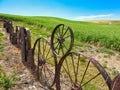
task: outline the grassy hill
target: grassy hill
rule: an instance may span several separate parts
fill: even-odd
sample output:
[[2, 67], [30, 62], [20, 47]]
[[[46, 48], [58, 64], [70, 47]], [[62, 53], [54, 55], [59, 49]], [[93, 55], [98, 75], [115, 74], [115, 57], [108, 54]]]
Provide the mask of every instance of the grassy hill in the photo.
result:
[[14, 15], [4, 14], [0, 14], [0, 17], [5, 17], [7, 19], [15, 21], [14, 25], [18, 25], [28, 27], [31, 31], [32, 35], [32, 39], [36, 38], [40, 35], [42, 35], [48, 37], [52, 34], [51, 33], [55, 26], [61, 23], [69, 25], [73, 30], [74, 31], [75, 41], [75, 45], [81, 45], [83, 42], [92, 44], [102, 46], [113, 49], [120, 51], [120, 21], [113, 21], [112, 24], [100, 23], [99, 24], [95, 23], [88, 22], [74, 21], [64, 19], [60, 18], [52, 17], [36, 16], [22, 16]]

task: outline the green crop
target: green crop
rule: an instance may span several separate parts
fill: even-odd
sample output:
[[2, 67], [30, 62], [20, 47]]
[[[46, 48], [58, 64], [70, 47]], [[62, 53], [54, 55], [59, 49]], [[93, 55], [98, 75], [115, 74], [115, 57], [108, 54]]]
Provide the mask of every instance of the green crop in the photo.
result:
[[75, 41], [75, 45], [79, 45], [80, 42], [85, 42], [96, 45], [102, 46], [108, 48], [114, 49], [120, 51], [120, 21], [113, 21], [112, 24], [98, 24], [87, 22], [75, 21], [69, 20], [53, 17], [36, 16], [22, 16], [14, 15], [4, 14], [0, 14], [0, 17], [5, 17], [7, 19], [15, 21], [20, 23], [21, 21], [23, 26], [28, 26], [30, 29], [32, 33], [32, 38], [36, 38], [35, 39], [40, 35], [47, 36], [48, 38], [51, 34], [51, 33], [55, 27], [57, 25], [61, 23], [69, 25], [73, 30], [74, 32]]

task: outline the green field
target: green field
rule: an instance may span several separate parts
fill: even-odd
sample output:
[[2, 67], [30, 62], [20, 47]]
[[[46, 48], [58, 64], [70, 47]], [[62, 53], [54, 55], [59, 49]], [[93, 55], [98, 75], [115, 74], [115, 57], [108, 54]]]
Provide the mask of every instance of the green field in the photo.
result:
[[117, 50], [118, 51], [120, 51], [120, 21], [113, 21], [112, 24], [103, 23], [95, 24], [97, 23], [86, 22], [78, 21], [74, 21], [58, 18], [52, 17], [36, 16], [22, 16], [14, 15], [4, 14], [0, 14], [0, 17], [5, 17], [7, 19], [15, 21], [14, 25], [18, 25], [28, 27], [31, 31], [32, 35], [32, 39], [34, 40], [40, 35], [42, 35], [48, 37], [52, 34], [51, 33], [55, 26], [61, 23], [69, 25], [73, 30], [75, 39], [75, 45], [79, 45], [78, 46], [85, 42], [86, 44], [86, 42], [97, 46], [101, 46]]

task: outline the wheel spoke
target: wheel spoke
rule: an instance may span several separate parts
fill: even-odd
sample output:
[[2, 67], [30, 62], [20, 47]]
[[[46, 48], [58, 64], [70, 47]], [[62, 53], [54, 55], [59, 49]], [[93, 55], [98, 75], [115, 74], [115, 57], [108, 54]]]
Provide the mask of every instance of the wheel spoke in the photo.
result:
[[45, 79], [44, 77], [45, 81], [45, 85], [47, 83], [48, 79], [46, 74], [45, 65], [42, 66], [44, 66], [43, 70], [44, 74]]
[[80, 86], [84, 87], [82, 86], [84, 86], [91, 81], [100, 75], [101, 73], [99, 71], [99, 73], [89, 80]]
[[55, 44], [59, 43], [58, 39], [56, 42], [53, 43]]
[[[74, 76], [76, 76], [75, 73], [76, 72], [75, 67], [73, 56], [71, 53], [71, 56], [72, 64], [74, 72]], [[77, 77], [75, 77], [75, 84], [77, 81]]]
[[64, 43], [63, 41], [62, 45], [66, 48], [64, 49], [68, 50], [65, 44]]
[[69, 28], [67, 28], [67, 29], [63, 35], [63, 37], [64, 37], [66, 33], [67, 33]]
[[45, 58], [47, 59], [48, 55], [49, 55], [50, 51], [51, 48], [49, 47], [48, 51]]
[[41, 80], [41, 76], [43, 79], [43, 75], [42, 68], [43, 70], [43, 65], [39, 66], [38, 65], [39, 70], [39, 72], [38, 70], [39, 76], [38, 76]]
[[58, 43], [55, 48], [56, 50], [60, 44], [61, 43]]
[[69, 70], [68, 72], [64, 66], [63, 64], [63, 68], [68, 75], [72, 84], [73, 81], [69, 72]]
[[[50, 72], [54, 73], [48, 69], [47, 65], [44, 65], [44, 67], [46, 67], [46, 70], [48, 73], [47, 73], [48, 74], [47, 77], [50, 80], [53, 80], [49, 78], [52, 78], [51, 73]], [[50, 85], [49, 81], [47, 80], [49, 84]], [[48, 76], [49, 75], [49, 77]], [[48, 74], [49, 73], [49, 74]]]
[[86, 68], [82, 78], [81, 83], [83, 82], [85, 76], [87, 71], [90, 64], [90, 61], [89, 61]]
[[45, 59], [50, 60], [52, 60], [50, 59], [54, 56], [51, 56]]
[[39, 56], [38, 59], [42, 60], [43, 56], [42, 50], [40, 46], [41, 44], [41, 40], [39, 40], [38, 43], [38, 52], [37, 52]]
[[64, 55], [63, 45], [62, 48], [62, 54]]
[[59, 36], [57, 32], [56, 34], [58, 39], [60, 36], [60, 34]]
[[[47, 71], [48, 69], [49, 72], [49, 76], [52, 72], [53, 75], [55, 75], [47, 66], [46, 64]], [[52, 76], [51, 75], [51, 77], [52, 77]]]
[[[43, 59], [42, 47], [41, 46], [39, 47], [40, 49], [40, 59]], [[42, 44], [41, 40], [39, 40], [40, 45]]]
[[66, 35], [68, 36], [64, 37], [64, 39], [71, 37], [71, 35]]
[[[46, 52], [46, 47], [47, 47], [47, 40], [45, 43], [43, 50], [44, 52]], [[44, 55], [44, 56], [46, 56]], [[45, 54], [45, 53], [44, 53]], [[44, 58], [45, 58], [45, 57]]]
[[58, 55], [60, 53], [61, 45], [60, 43], [58, 50]]
[[75, 74], [76, 79], [74, 80], [77, 82], [78, 71], [80, 62], [80, 56], [79, 54], [78, 58], [77, 62], [78, 60], [77, 64], [77, 68]]
[[[65, 81], [65, 79], [63, 79], [64, 77], [60, 79], [64, 80], [62, 82], [63, 85], [64, 83], [67, 87], [71, 87], [73, 85], [70, 85], [69, 81]], [[72, 84], [72, 83], [71, 82], [71, 84]]]

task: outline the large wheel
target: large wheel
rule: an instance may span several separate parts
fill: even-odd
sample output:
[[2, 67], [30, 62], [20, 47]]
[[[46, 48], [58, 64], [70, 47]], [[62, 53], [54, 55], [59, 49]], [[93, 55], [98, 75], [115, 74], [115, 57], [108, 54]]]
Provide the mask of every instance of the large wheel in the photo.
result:
[[114, 79], [112, 83], [111, 88], [110, 90], [120, 90], [120, 72]]
[[33, 51], [34, 55], [34, 62], [37, 68], [37, 75], [40, 82], [45, 88], [46, 89], [51, 89], [54, 84], [55, 80], [54, 77], [55, 79], [55, 66], [54, 55], [53, 55], [51, 47], [49, 41], [42, 37], [38, 39], [37, 39], [34, 45]]
[[111, 79], [104, 69], [102, 67], [97, 61], [92, 58], [85, 55], [80, 52], [78, 53], [70, 53], [63, 57], [60, 62], [61, 69], [60, 70], [60, 87], [61, 89], [59, 90], [109, 90], [110, 88], [111, 83]]
[[62, 55], [60, 56], [64, 55], [72, 49], [74, 41], [74, 37], [72, 29], [70, 27], [63, 24], [58, 24], [60, 25], [57, 25], [52, 33], [51, 40], [51, 47], [55, 55]]

